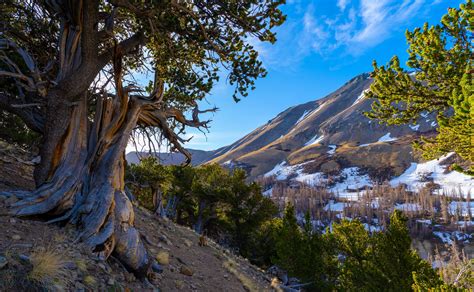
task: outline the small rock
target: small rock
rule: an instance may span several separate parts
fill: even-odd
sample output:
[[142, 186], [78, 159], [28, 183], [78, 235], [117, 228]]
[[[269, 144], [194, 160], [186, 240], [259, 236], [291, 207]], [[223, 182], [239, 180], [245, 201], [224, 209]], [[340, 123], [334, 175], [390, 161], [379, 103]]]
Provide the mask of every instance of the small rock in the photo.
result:
[[156, 288], [155, 287], [149, 280], [145, 278], [143, 281], [144, 287], [150, 289]]
[[162, 276], [158, 273], [152, 272], [150, 273], [149, 273], [148, 277], [152, 284], [157, 285], [161, 284], [160, 283], [161, 278], [162, 280]]
[[17, 222], [16, 219], [12, 218], [10, 218], [9, 221], [11, 224], [15, 224]]
[[8, 259], [7, 261], [6, 257], [0, 256], [0, 269], [4, 268], [8, 263]]
[[112, 286], [116, 283], [115, 282], [113, 278], [109, 278], [107, 282], [107, 285]]
[[188, 276], [192, 276], [194, 273], [192, 269], [186, 266], [181, 266], [180, 271], [180, 273]]
[[66, 262], [64, 265], [64, 267], [71, 270], [75, 270], [77, 269], [77, 265], [73, 262]]
[[228, 274], [224, 274], [224, 278], [228, 279], [229, 277], [229, 275]]
[[175, 283], [176, 288], [181, 289], [183, 288], [184, 284], [184, 282], [180, 280], [176, 280]]
[[131, 273], [126, 273], [125, 276], [125, 280], [128, 282], [134, 282], [136, 280], [135, 276]]
[[86, 289], [85, 285], [78, 281], [76, 281], [75, 284], [75, 290], [76, 292], [81, 291], [85, 291], [85, 287]]
[[172, 243], [165, 235], [161, 234], [159, 237], [159, 240], [170, 246], [173, 245]]
[[28, 263], [30, 261], [29, 257], [23, 254], [20, 254], [19, 257], [20, 260], [26, 263]]
[[164, 265], [168, 265], [169, 263], [169, 253], [165, 251], [160, 251], [156, 256], [156, 260], [157, 260], [159, 264]]
[[56, 291], [65, 291], [64, 287], [62, 285], [56, 284], [52, 287], [53, 289], [51, 290]]
[[186, 239], [184, 239], [183, 242], [185, 246], [190, 247], [192, 246], [192, 242], [190, 240]]
[[157, 273], [161, 273], [163, 272], [163, 268], [157, 263], [155, 261], [152, 265], [152, 268], [153, 272]]
[[175, 258], [179, 261], [178, 262], [184, 265], [186, 265], [186, 264], [182, 258], [178, 257]]
[[12, 239], [15, 240], [20, 240], [21, 238], [21, 236], [16, 234], [12, 236]]

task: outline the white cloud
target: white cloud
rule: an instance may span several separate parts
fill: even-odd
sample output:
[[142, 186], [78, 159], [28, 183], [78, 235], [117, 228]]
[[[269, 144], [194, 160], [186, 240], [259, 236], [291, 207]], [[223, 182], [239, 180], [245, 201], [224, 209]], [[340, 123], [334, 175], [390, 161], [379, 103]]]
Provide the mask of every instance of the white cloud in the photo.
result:
[[327, 44], [330, 36], [330, 33], [325, 29], [324, 25], [320, 24], [314, 16], [314, 6], [310, 5], [303, 18], [304, 32], [300, 40], [300, 46], [304, 47], [309, 45], [313, 50], [317, 51], [321, 51], [323, 47]]
[[347, 6], [350, 2], [350, 0], [338, 0], [337, 3], [337, 5], [341, 11], [344, 11]]
[[286, 3], [289, 11], [287, 21], [280, 27], [276, 29], [278, 41], [273, 45], [250, 39], [250, 43], [259, 51], [265, 67], [275, 70], [297, 70], [298, 66], [305, 57], [316, 52], [324, 58], [339, 58], [343, 56], [358, 56], [388, 39], [396, 33], [402, 33], [413, 20], [430, 13], [430, 8], [440, 0], [391, 0], [349, 0], [327, 1], [323, 6], [322, 2], [293, 0]]
[[[418, 14], [426, 0], [360, 0], [358, 3], [349, 3], [349, 0], [338, 0], [337, 5], [341, 13], [329, 17], [322, 15], [318, 15], [312, 4], [308, 5], [304, 18], [304, 28], [305, 34], [302, 35], [300, 44], [305, 45], [310, 45], [313, 50], [323, 55], [326, 55], [336, 49], [341, 48], [347, 53], [351, 55], [358, 55], [391, 37], [394, 32], [404, 28], [407, 23]], [[346, 10], [350, 4], [351, 8]], [[430, 6], [425, 5], [425, 8]]]

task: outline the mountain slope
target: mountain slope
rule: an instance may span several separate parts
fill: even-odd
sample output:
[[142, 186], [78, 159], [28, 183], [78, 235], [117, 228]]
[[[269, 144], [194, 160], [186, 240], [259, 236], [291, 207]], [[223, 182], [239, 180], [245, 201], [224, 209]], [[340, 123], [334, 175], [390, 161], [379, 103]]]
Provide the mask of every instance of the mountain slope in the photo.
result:
[[[176, 152], [164, 152], [160, 153], [155, 153], [156, 158], [157, 157], [161, 164], [166, 165], [175, 165], [183, 163], [185, 161], [185, 157], [182, 153]], [[192, 157], [192, 162], [191, 160], [192, 165], [198, 165], [204, 162], [209, 160], [213, 155], [214, 151], [208, 151], [192, 149], [186, 149], [191, 153]], [[141, 158], [147, 157], [151, 154], [148, 152], [141, 152], [133, 151], [126, 154], [126, 159], [128, 163], [138, 164]]]
[[375, 179], [385, 179], [394, 175], [399, 175], [416, 159], [412, 153], [411, 142], [422, 134], [430, 135], [436, 125], [433, 118], [427, 115], [419, 120], [417, 124], [408, 126], [386, 126], [370, 120], [364, 116], [363, 112], [369, 110], [372, 101], [364, 97], [364, 91], [368, 89], [372, 81], [366, 73], [352, 79], [334, 92], [323, 98], [289, 108], [278, 115], [267, 123], [234, 143], [215, 152], [210, 162], [243, 167], [249, 171], [251, 178], [255, 178], [268, 172], [284, 161], [290, 165], [305, 163], [305, 169], [312, 172], [323, 171], [336, 171], [349, 167], [358, 167], [362, 169]]
[[[11, 209], [6, 208], [18, 200], [15, 196], [6, 197], [3, 191], [25, 190], [34, 188], [32, 155], [0, 140], [0, 215], [1, 234], [0, 239], [0, 291], [244, 291], [270, 291], [272, 276], [264, 272], [241, 257], [233, 255], [230, 251], [207, 238], [207, 246], [200, 246], [200, 235], [188, 228], [177, 224], [168, 219], [162, 219], [140, 206], [134, 204], [134, 224], [141, 234], [143, 242], [151, 258], [165, 255], [167, 261], [163, 262], [161, 274], [156, 268], [149, 275], [149, 280], [137, 279], [121, 264], [112, 256], [106, 261], [99, 258], [98, 253], [91, 250], [85, 244], [75, 242], [76, 232], [72, 225], [62, 226], [10, 216]], [[31, 275], [33, 267], [40, 271], [34, 279]]]

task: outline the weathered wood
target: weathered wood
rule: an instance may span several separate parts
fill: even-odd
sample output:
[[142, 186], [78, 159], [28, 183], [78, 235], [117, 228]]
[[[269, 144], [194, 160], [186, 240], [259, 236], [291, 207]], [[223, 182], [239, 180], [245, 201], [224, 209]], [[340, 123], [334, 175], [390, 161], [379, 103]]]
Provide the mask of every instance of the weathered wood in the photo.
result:
[[11, 210], [17, 216], [30, 216], [43, 215], [56, 217], [49, 222], [66, 221], [77, 225], [79, 231], [77, 239], [86, 242], [94, 252], [98, 252], [102, 258], [106, 259], [113, 253], [128, 268], [140, 277], [145, 276], [151, 263], [137, 230], [133, 227], [134, 221], [133, 207], [125, 192], [124, 185], [124, 151], [131, 133], [137, 122], [141, 105], [137, 100], [126, 98], [118, 98], [114, 100], [107, 98], [100, 98], [98, 108], [103, 113], [96, 113], [96, 119], [92, 126], [87, 117], [87, 104], [84, 100], [71, 109], [70, 120], [57, 146], [60, 150], [53, 153], [58, 156], [53, 164], [54, 169], [46, 182], [14, 204]]

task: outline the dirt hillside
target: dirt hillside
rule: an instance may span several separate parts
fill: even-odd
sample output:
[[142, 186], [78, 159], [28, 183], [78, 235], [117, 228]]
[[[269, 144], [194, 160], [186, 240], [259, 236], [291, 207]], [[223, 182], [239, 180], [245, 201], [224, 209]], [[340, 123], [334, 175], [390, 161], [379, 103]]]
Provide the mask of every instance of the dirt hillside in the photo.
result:
[[[231, 254], [223, 248], [208, 240], [206, 246], [199, 246], [199, 236], [191, 230], [160, 218], [137, 206], [135, 212], [135, 224], [143, 236], [143, 240], [151, 256], [156, 257], [161, 264], [162, 272], [156, 266], [149, 280], [142, 281], [137, 279], [112, 257], [105, 261], [101, 261], [98, 256], [79, 243], [74, 242], [76, 233], [73, 226], [61, 226], [33, 220], [24, 220], [7, 215], [7, 206], [16, 201], [15, 197], [0, 196], [0, 291], [219, 291], [261, 291], [270, 290], [270, 277], [243, 259]], [[5, 144], [0, 144], [0, 192], [16, 189], [33, 187], [31, 176], [33, 163], [27, 154], [22, 155], [12, 149], [6, 149]]]

